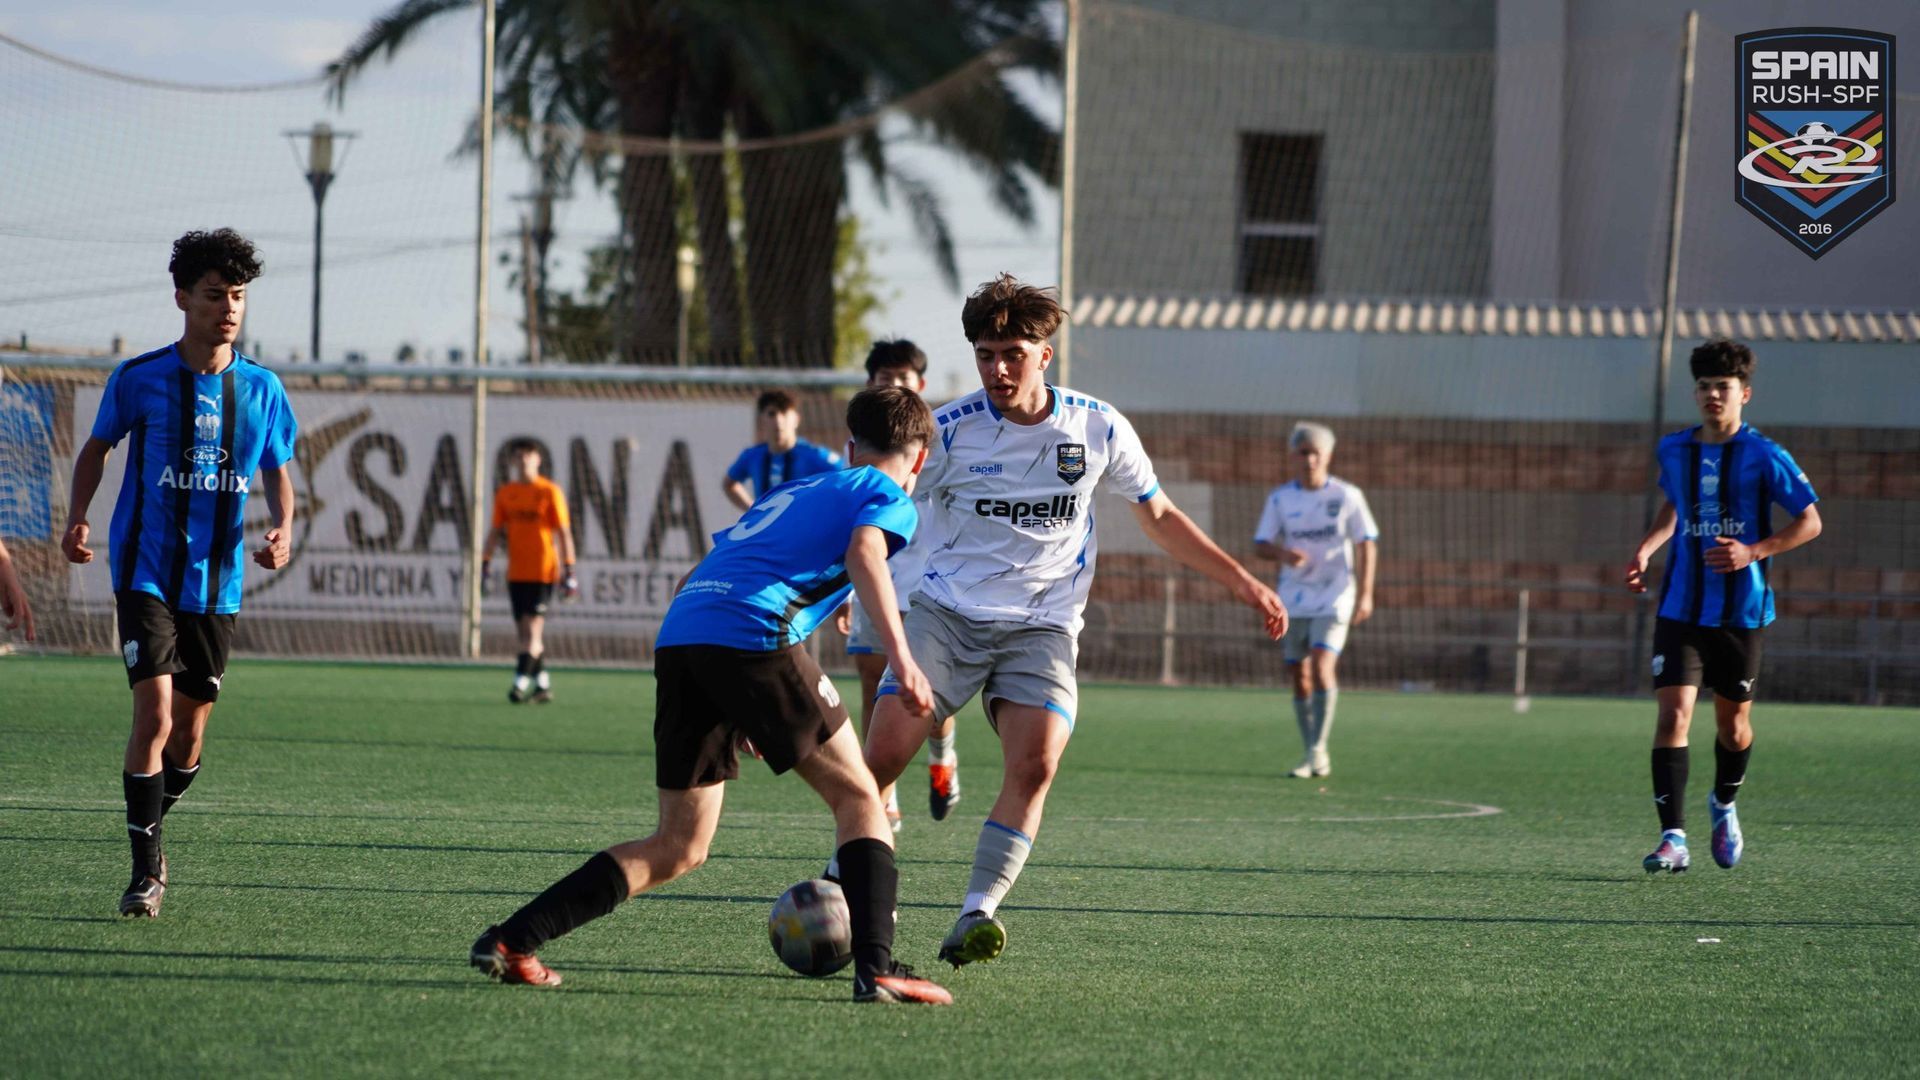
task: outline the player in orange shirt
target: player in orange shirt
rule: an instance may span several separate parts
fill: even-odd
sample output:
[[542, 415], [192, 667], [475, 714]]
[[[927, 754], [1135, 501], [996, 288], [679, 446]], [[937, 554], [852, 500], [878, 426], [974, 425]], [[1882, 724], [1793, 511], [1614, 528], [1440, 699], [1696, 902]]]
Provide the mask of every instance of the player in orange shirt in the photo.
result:
[[542, 456], [539, 446], [530, 439], [517, 439], [508, 446], [516, 478], [495, 491], [492, 524], [482, 555], [482, 582], [491, 582], [491, 561], [496, 548], [504, 542], [508, 552], [507, 583], [519, 644], [516, 672], [508, 697], [512, 703], [552, 701], [550, 678], [544, 666], [543, 624], [556, 580], [567, 600], [579, 594], [574, 572], [575, 550], [564, 491], [540, 473]]

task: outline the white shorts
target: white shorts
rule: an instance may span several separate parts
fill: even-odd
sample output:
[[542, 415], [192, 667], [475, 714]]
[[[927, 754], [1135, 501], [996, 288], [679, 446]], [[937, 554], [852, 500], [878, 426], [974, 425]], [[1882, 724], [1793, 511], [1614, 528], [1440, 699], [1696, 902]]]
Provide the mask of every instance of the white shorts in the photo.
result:
[[851, 606], [850, 619], [850, 628], [846, 645], [847, 655], [871, 655], [881, 652], [881, 643], [875, 628], [859, 600], [855, 597], [848, 600]]
[[1288, 630], [1282, 639], [1283, 655], [1287, 663], [1297, 663], [1305, 659], [1310, 649], [1323, 649], [1339, 655], [1345, 646], [1350, 626], [1349, 622], [1335, 614], [1327, 614], [1292, 619]]
[[[1072, 731], [1077, 707], [1077, 640], [1062, 629], [1002, 622], [977, 622], [917, 597], [902, 620], [910, 651], [931, 684], [936, 717], [952, 716], [977, 693], [992, 723], [994, 701], [1044, 708], [1063, 717]], [[898, 685], [890, 668], [881, 679], [876, 696], [899, 693]]]

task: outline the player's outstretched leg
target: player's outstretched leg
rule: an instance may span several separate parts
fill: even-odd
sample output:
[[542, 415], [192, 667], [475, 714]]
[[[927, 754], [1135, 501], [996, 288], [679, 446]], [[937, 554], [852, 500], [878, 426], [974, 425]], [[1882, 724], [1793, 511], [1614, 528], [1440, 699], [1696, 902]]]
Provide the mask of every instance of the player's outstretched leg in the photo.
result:
[[165, 802], [165, 780], [162, 774], [163, 749], [173, 727], [172, 677], [164, 675], [140, 681], [134, 687], [133, 724], [123, 763], [123, 789], [132, 866], [131, 881], [118, 902], [118, 913], [124, 917], [158, 917], [166, 888], [162, 869], [161, 824]]
[[931, 817], [936, 821], [945, 820], [962, 799], [955, 742], [957, 725], [954, 717], [948, 717], [937, 725], [927, 742], [927, 757], [929, 776], [929, 801]]
[[628, 898], [690, 872], [704, 862], [718, 821], [724, 789], [723, 782], [682, 790], [660, 789], [660, 825], [649, 837], [619, 844], [600, 852], [496, 926], [489, 927], [473, 944], [469, 963], [490, 977], [508, 983], [542, 986], [558, 986], [562, 978], [538, 960], [536, 952], [548, 942], [611, 912]]

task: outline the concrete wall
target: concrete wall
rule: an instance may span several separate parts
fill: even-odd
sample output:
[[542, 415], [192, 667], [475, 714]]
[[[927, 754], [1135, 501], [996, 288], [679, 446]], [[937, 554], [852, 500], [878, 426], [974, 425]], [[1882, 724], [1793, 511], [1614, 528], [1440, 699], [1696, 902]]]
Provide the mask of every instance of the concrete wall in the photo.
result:
[[1235, 290], [1239, 245], [1239, 139], [1242, 132], [1324, 133], [1319, 280], [1322, 292], [1476, 296], [1485, 292], [1488, 266], [1493, 80], [1493, 0], [1448, 0], [1424, 5], [1373, 0], [1279, 4], [1164, 1], [1145, 5], [1088, 5], [1083, 36], [1075, 279], [1080, 292], [1119, 290], [1225, 294]]

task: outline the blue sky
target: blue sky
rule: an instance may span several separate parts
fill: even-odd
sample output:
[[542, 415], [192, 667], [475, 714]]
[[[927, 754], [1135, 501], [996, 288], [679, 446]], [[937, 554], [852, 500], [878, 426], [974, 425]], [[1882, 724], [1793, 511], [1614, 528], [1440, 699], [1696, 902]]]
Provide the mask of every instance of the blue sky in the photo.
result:
[[[448, 159], [471, 109], [478, 78], [477, 13], [447, 15], [391, 68], [376, 66], [335, 113], [314, 89], [243, 95], [186, 95], [150, 90], [57, 68], [0, 45], [0, 109], [35, 120], [0, 129], [0, 196], [0, 242], [17, 254], [0, 272], [0, 336], [99, 349], [117, 333], [135, 350], [177, 333], [163, 277], [150, 294], [141, 286], [168, 237], [217, 217], [257, 236], [268, 256], [270, 273], [257, 284], [246, 336], [271, 357], [306, 348], [313, 206], [283, 131], [321, 119], [361, 133], [326, 200], [325, 351], [331, 359], [348, 348], [385, 360], [403, 340], [434, 354], [471, 344], [472, 253], [458, 245], [473, 232], [473, 164]], [[133, 76], [223, 86], [294, 80], [314, 73], [391, 2], [312, 0], [297, 5], [236, 5], [197, 0], [35, 2], [0, 0], [0, 32], [60, 56]], [[971, 386], [971, 366], [957, 320], [960, 297], [946, 290], [899, 207], [883, 208], [856, 169], [851, 206], [864, 222], [889, 302], [870, 324], [876, 334], [912, 336], [933, 356], [936, 395]], [[1049, 284], [1057, 278], [1057, 201], [1046, 192], [1032, 233], [992, 210], [972, 173], [940, 154], [905, 149], [921, 175], [938, 178], [956, 229], [963, 283], [978, 282], [1003, 269]], [[560, 287], [577, 278], [585, 249], [613, 234], [616, 220], [607, 198], [584, 187], [558, 211], [553, 273]], [[519, 209], [510, 197], [531, 187], [524, 163], [504, 144], [496, 160], [495, 234], [515, 228]], [[495, 272], [490, 330], [496, 355], [519, 352], [518, 302]], [[210, 153], [222, 163], [217, 178], [197, 183], [188, 176]], [[1043, 94], [1041, 107], [1057, 114], [1057, 93]]]

